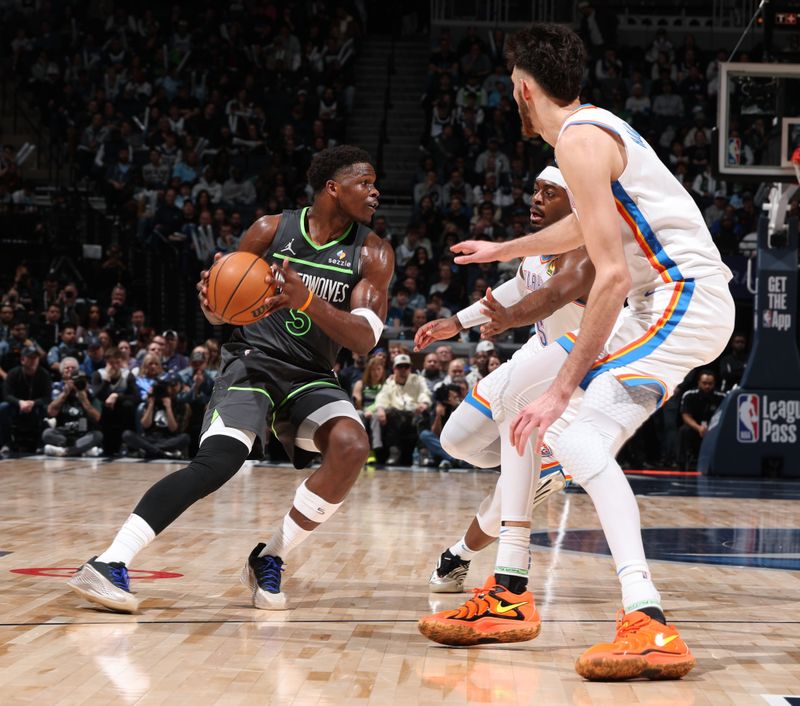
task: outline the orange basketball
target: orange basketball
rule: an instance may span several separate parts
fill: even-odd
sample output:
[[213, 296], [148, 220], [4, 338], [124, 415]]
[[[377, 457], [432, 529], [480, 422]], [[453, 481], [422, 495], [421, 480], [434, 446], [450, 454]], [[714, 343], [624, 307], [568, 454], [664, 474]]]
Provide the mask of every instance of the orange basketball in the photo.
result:
[[214, 264], [209, 273], [207, 298], [210, 310], [227, 323], [239, 326], [250, 324], [263, 317], [265, 309], [264, 300], [275, 292], [275, 284], [268, 286], [265, 280], [270, 271], [268, 264], [256, 254], [245, 252], [234, 252], [222, 257]]

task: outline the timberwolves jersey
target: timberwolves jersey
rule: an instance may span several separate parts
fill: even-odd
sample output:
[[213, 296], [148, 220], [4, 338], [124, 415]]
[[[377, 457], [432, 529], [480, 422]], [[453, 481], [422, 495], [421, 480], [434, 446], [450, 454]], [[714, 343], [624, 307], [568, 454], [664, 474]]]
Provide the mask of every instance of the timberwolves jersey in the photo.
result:
[[561, 129], [559, 136], [572, 125], [593, 124], [617, 135], [622, 141], [626, 150], [627, 164], [619, 179], [611, 184], [619, 216], [627, 265], [632, 279], [629, 302], [633, 308], [647, 307], [644, 301], [656, 289], [683, 281], [721, 275], [728, 281], [733, 275], [722, 261], [701, 213], [691, 196], [670, 172], [647, 142], [627, 123], [610, 112], [591, 105], [582, 105], [568, 116]]
[[[360, 268], [361, 250], [370, 228], [353, 222], [341, 236], [323, 245], [314, 244], [307, 231], [307, 207], [300, 211], [284, 210], [275, 237], [264, 258], [270, 265], [288, 258], [291, 268], [298, 273], [310, 291], [336, 308], [349, 312], [352, 289], [361, 278]], [[257, 348], [273, 357], [313, 371], [330, 372], [341, 346], [320, 330], [306, 313], [283, 308], [252, 324], [237, 329], [231, 339], [232, 343], [242, 343]]]
[[[579, 327], [583, 313], [584, 306], [578, 301], [567, 304], [544, 319], [535, 323], [536, 334], [541, 344], [545, 346], [554, 341], [560, 336]], [[525, 258], [516, 276], [523, 279], [525, 287], [529, 292], [533, 292], [541, 288], [553, 275], [556, 271], [558, 260], [558, 256], [531, 256]]]

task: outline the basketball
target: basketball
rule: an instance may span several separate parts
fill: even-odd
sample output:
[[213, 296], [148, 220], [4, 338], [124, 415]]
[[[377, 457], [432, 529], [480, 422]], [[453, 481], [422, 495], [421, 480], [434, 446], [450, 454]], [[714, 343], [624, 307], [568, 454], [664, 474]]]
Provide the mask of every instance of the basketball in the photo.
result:
[[270, 271], [268, 264], [256, 254], [245, 252], [233, 252], [219, 259], [213, 266], [209, 274], [207, 298], [210, 310], [229, 324], [240, 326], [250, 324], [261, 318], [265, 312], [264, 300], [273, 294], [276, 287], [268, 285], [265, 280]]

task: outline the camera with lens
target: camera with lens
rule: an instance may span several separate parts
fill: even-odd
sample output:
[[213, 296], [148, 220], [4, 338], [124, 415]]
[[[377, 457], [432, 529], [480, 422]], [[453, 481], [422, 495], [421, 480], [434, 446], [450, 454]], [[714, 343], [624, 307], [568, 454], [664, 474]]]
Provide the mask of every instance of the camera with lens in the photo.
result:
[[79, 391], [83, 391], [87, 388], [88, 382], [88, 378], [85, 372], [79, 370], [72, 373], [71, 379], [74, 384], [75, 388]]
[[151, 389], [152, 396], [159, 399], [169, 396], [168, 385], [164, 382], [159, 380], [154, 383]]

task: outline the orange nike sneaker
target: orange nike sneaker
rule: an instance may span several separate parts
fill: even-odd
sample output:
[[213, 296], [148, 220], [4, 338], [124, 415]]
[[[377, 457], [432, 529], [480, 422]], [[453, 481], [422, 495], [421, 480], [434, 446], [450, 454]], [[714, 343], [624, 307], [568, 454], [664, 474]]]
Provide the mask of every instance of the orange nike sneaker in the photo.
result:
[[642, 677], [650, 679], [679, 679], [686, 675], [695, 665], [696, 661], [674, 626], [662, 624], [639, 610], [625, 615], [621, 609], [617, 615], [616, 636], [612, 643], [600, 643], [586, 650], [576, 661], [576, 672], [586, 679], [594, 681], [611, 681], [632, 679]]
[[458, 608], [423, 617], [418, 622], [418, 631], [431, 640], [444, 645], [463, 646], [491, 643], [507, 643], [531, 640], [538, 636], [541, 628], [541, 621], [531, 593], [514, 594], [504, 587], [496, 584], [495, 575], [490, 575], [482, 589], [473, 589], [474, 596]]

